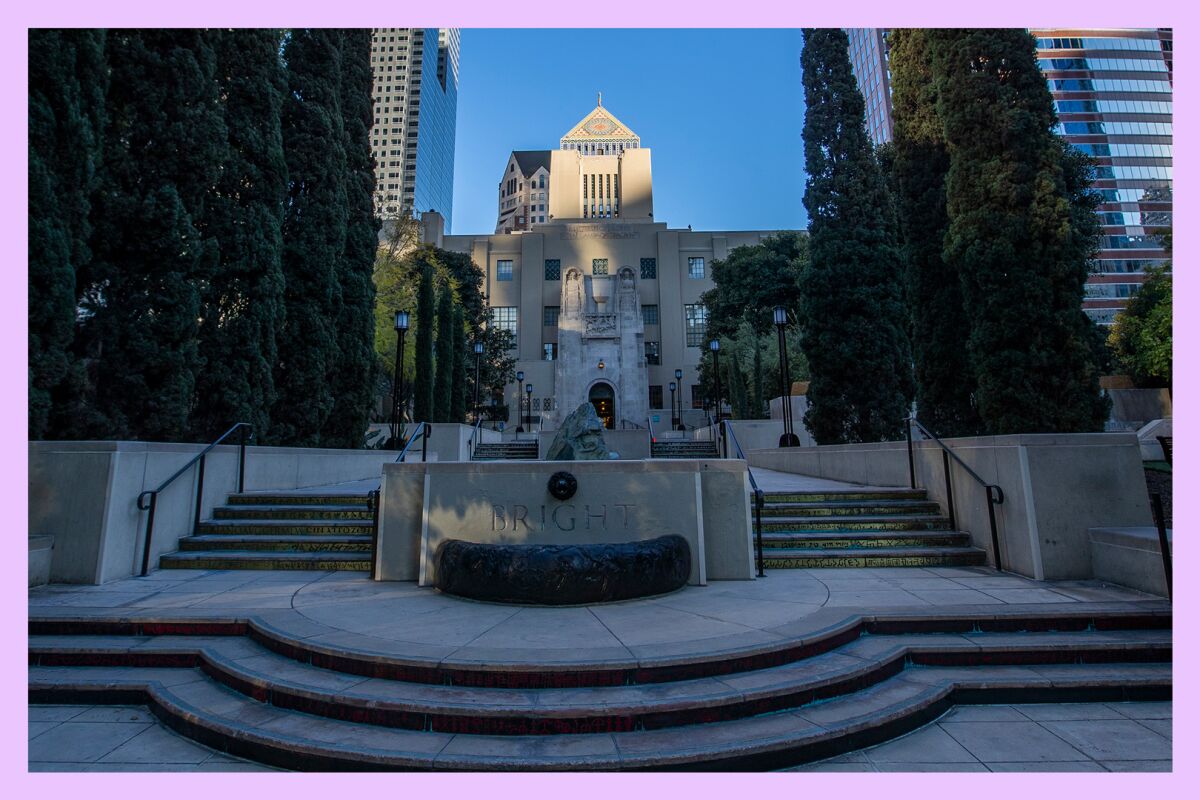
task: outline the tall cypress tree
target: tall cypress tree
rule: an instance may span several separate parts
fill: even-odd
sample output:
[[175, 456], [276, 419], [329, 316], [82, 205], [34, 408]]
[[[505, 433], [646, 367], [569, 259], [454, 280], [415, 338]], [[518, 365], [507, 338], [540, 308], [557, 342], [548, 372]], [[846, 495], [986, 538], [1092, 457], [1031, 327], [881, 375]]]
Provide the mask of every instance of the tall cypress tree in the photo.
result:
[[340, 100], [342, 31], [335, 29], [294, 29], [290, 34], [284, 48], [288, 87], [283, 108], [283, 140], [288, 172], [288, 188], [283, 225], [283, 270], [285, 281], [285, 322], [278, 340], [278, 359], [275, 370], [276, 400], [272, 414], [271, 441], [292, 446], [320, 446], [321, 431], [334, 407], [334, 392], [329, 380], [339, 356], [334, 326], [340, 299], [337, 276], [347, 237], [346, 153]]
[[238, 29], [207, 32], [216, 50], [219, 85], [228, 137], [222, 156], [223, 168], [207, 202], [204, 216], [199, 222], [202, 233], [219, 242], [220, 262], [203, 288], [198, 348], [206, 366], [197, 374], [196, 403], [191, 425], [195, 438], [210, 442], [236, 422], [250, 422], [261, 439], [268, 439], [270, 411], [276, 397], [272, 372], [277, 356], [277, 332], [283, 321], [282, 223], [287, 185], [287, 166], [283, 148], [281, 113], [287, 82], [279, 53], [280, 31], [261, 29]]
[[809, 408], [804, 422], [820, 444], [881, 440], [900, 436], [911, 389], [910, 360], [900, 288], [901, 264], [891, 200], [865, 130], [864, 104], [849, 64], [847, 35], [840, 29], [805, 29], [802, 66], [806, 108], [804, 128], [805, 161], [808, 178], [804, 199], [809, 218], [811, 261], [802, 279], [803, 348], [810, 364]]
[[415, 422], [434, 422], [434, 388], [433, 359], [435, 316], [435, 304], [433, 284], [433, 266], [427, 262], [422, 265], [417, 296], [417, 309], [415, 323], [413, 397], [413, 417]]
[[449, 422], [454, 368], [454, 340], [453, 327], [454, 321], [452, 288], [447, 281], [439, 294], [437, 312], [437, 332], [435, 378], [433, 392], [433, 411], [434, 421]]
[[943, 242], [949, 222], [946, 210], [945, 182], [950, 160], [938, 111], [927, 31], [920, 29], [896, 29], [889, 35], [889, 58], [891, 70], [894, 125], [894, 145], [892, 167], [905, 259], [907, 296], [918, 414], [924, 423], [941, 436], [960, 436], [981, 433], [981, 422], [971, 400], [975, 384], [968, 360], [966, 343], [970, 327], [958, 272], [943, 259]]
[[1037, 63], [1034, 37], [1020, 29], [932, 30], [929, 35], [938, 108], [950, 154], [946, 186], [949, 226], [945, 242], [945, 258], [961, 277], [964, 299], [972, 320], [968, 349], [975, 378], [977, 407], [987, 431], [991, 434], [1096, 430], [1103, 426], [1103, 409], [1090, 348], [1082, 332], [1080, 304], [1088, 261], [1096, 243], [1082, 227], [1078, 209], [1089, 201], [1072, 188], [1071, 164], [1065, 164], [1062, 142], [1053, 132], [1057, 121], [1051, 95]]
[[203, 216], [207, 194], [218, 178], [226, 135], [217, 93], [216, 60], [210, 40], [201, 30], [109, 31], [106, 50], [110, 76], [103, 166], [93, 198], [92, 265], [82, 301], [86, 323], [80, 327], [80, 341], [94, 356], [94, 406], [102, 416], [89, 433], [94, 436], [177, 441], [186, 435], [200, 360], [196, 340], [201, 288], [209, 279], [217, 261], [216, 243], [202, 237], [195, 223]]
[[449, 416], [449, 422], [463, 423], [466, 418], [466, 393], [467, 389], [466, 360], [467, 352], [464, 308], [460, 305], [455, 305], [453, 312], [452, 324], [453, 334], [453, 366], [451, 380], [451, 398]]
[[750, 414], [749, 418], [758, 419], [763, 417], [765, 405], [764, 390], [764, 374], [761, 350], [761, 339], [754, 335], [751, 341], [754, 349], [752, 362], [753, 366], [750, 399]]
[[362, 446], [375, 397], [374, 383], [376, 360], [374, 349], [374, 287], [372, 276], [378, 240], [379, 223], [374, 214], [374, 164], [369, 137], [373, 120], [371, 54], [371, 29], [345, 29], [341, 49], [341, 107], [344, 131], [345, 169], [344, 175], [347, 218], [344, 249], [337, 263], [337, 277], [340, 288], [340, 303], [334, 330], [338, 354], [330, 375], [333, 394], [333, 409], [324, 426], [321, 439], [326, 446], [353, 448]]
[[38, 30], [29, 32], [29, 271], [28, 344], [29, 438], [62, 438], [73, 415], [64, 407], [74, 374], [79, 368], [71, 351], [78, 303], [76, 273], [85, 273], [92, 253], [88, 245], [90, 202], [101, 154], [106, 83], [103, 30]]

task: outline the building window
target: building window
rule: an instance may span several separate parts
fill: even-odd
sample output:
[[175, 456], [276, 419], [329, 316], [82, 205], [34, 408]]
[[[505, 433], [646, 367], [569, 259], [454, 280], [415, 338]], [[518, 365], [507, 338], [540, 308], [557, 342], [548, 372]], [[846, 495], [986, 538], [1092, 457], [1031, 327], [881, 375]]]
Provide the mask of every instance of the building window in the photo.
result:
[[644, 344], [644, 352], [647, 365], [657, 365], [661, 364], [659, 346], [659, 342], [655, 341], [646, 341]]
[[558, 323], [560, 307], [556, 306], [546, 306], [543, 310], [543, 325], [546, 327], [556, 327]]
[[685, 304], [685, 321], [686, 345], [690, 347], [704, 347], [708, 314], [706, 308], [700, 304]]
[[593, 259], [592, 270], [592, 275], [609, 275], [608, 262], [608, 258], [599, 258], [597, 259]]
[[546, 259], [544, 263], [544, 279], [548, 281], [556, 281], [561, 279], [561, 267], [559, 259]]
[[701, 386], [693, 384], [691, 387], [691, 407], [694, 409], [704, 409], [704, 394]]
[[642, 320], [644, 325], [659, 325], [659, 310], [657, 305], [644, 305], [641, 307], [642, 315]]
[[513, 277], [513, 264], [512, 260], [498, 260], [496, 263], [496, 277], [497, 281], [512, 281]]
[[649, 407], [652, 409], [664, 409], [663, 385], [651, 385], [649, 388]]
[[497, 328], [510, 331], [515, 339], [517, 335], [517, 326], [518, 322], [517, 307], [492, 307], [492, 322]]
[[688, 274], [690, 278], [697, 279], [703, 279], [705, 276], [705, 262], [703, 257], [688, 257]]
[[557, 343], [544, 343], [543, 348], [543, 357], [545, 361], [554, 361], [557, 357]]
[[641, 258], [640, 265], [640, 277], [644, 280], [657, 278], [657, 271], [656, 258]]

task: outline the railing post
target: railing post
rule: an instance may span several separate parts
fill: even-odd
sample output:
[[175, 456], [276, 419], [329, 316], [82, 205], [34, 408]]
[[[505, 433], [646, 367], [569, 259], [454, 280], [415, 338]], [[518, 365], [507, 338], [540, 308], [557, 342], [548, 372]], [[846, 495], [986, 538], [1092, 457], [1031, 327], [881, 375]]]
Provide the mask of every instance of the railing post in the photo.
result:
[[422, 462], [427, 462], [427, 447], [431, 429], [430, 423], [425, 423], [423, 427], [422, 446]]
[[1161, 494], [1155, 493], [1151, 495], [1152, 504], [1158, 535], [1159, 544], [1167, 590], [1168, 600], [1172, 599], [1172, 562], [1170, 548], [1166, 533], [1166, 527], [1161, 498]]
[[764, 492], [760, 489], [756, 489], [754, 494], [755, 498], [755, 513], [757, 569], [757, 577], [765, 577], [761, 517], [764, 500]]
[[942, 457], [944, 469], [945, 485], [947, 498], [948, 516], [952, 531], [957, 529], [955, 517], [952, 484], [950, 470], [949, 455], [947, 451], [942, 449]]
[[200, 521], [206, 459], [206, 455], [201, 455], [198, 464], [198, 471], [196, 497], [194, 507], [194, 515], [192, 536], [198, 535], [198, 530]]
[[911, 419], [906, 419], [905, 426], [907, 445], [909, 471], [910, 475], [910, 488], [916, 490], [913, 443], [912, 440], [912, 423]]
[[[142, 510], [148, 510], [147, 526], [144, 543], [141, 574], [144, 577], [148, 575], [149, 562], [156, 507], [157, 496], [157, 492], [151, 491], [143, 494], [138, 500], [138, 507]], [[148, 507], [143, 507], [141, 503], [141, 497], [148, 493], [150, 496]]]
[[238, 484], [238, 493], [244, 493], [245, 464], [246, 448], [249, 430], [249, 426], [243, 426], [241, 429], [239, 451]]
[[[997, 486], [990, 485], [985, 487], [987, 495], [989, 519], [994, 563], [997, 571], [1003, 571], [1003, 566], [994, 509], [995, 505], [1003, 502], [1003, 494], [1001, 489]], [[993, 493], [993, 488], [999, 496]]]
[[723, 420], [718, 423], [721, 425], [721, 442], [722, 458], [728, 459], [728, 432], [725, 426], [729, 423]]

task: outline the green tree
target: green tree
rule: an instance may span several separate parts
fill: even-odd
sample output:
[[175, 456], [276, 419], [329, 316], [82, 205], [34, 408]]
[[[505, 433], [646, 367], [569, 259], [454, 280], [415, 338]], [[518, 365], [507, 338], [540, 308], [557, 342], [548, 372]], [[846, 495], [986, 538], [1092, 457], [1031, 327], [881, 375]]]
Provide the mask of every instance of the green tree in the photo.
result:
[[968, 351], [974, 379], [976, 407], [988, 434], [1100, 430], [1106, 414], [1081, 308], [1082, 289], [1097, 241], [1083, 218], [1094, 198], [1086, 187], [1086, 163], [1072, 156], [1053, 132], [1057, 122], [1052, 99], [1037, 62], [1034, 37], [1019, 29], [930, 30], [929, 34], [934, 90], [950, 159], [946, 182], [948, 224], [944, 252], [946, 263], [958, 272], [971, 321]]
[[1172, 276], [1168, 266], [1147, 269], [1147, 277], [1139, 291], [1117, 317], [1109, 335], [1109, 345], [1114, 352], [1118, 365], [1131, 376], [1139, 387], [1172, 387]]
[[289, 180], [283, 225], [283, 269], [285, 280], [285, 322], [279, 340], [275, 379], [277, 398], [272, 414], [271, 441], [294, 446], [320, 446], [322, 430], [335, 406], [334, 388], [329, 379], [335, 368], [339, 353], [335, 322], [341, 302], [337, 273], [347, 242], [346, 150], [340, 98], [342, 32], [337, 29], [293, 29], [288, 36], [283, 53], [287, 69], [288, 89], [283, 108], [283, 140]]
[[178, 441], [186, 435], [195, 394], [195, 377], [201, 365], [197, 344], [200, 290], [211, 278], [219, 257], [215, 240], [203, 237], [197, 226], [212, 186], [218, 181], [227, 137], [217, 91], [215, 54], [210, 37], [198, 30], [109, 31], [106, 46], [109, 79], [104, 155], [92, 206], [92, 261], [81, 302], [84, 321], [79, 330], [81, 346], [93, 356], [91, 402], [97, 413], [88, 436]]
[[434, 421], [434, 345], [435, 305], [433, 282], [434, 269], [430, 263], [424, 263], [421, 268], [420, 279], [417, 295], [417, 310], [415, 324], [413, 398], [413, 421], [425, 422]]
[[277, 332], [283, 320], [282, 224], [287, 186], [287, 168], [280, 118], [287, 81], [279, 55], [281, 32], [263, 29], [233, 29], [207, 32], [216, 52], [218, 84], [227, 133], [220, 174], [205, 202], [204, 216], [197, 221], [202, 234], [219, 243], [219, 262], [202, 289], [198, 347], [206, 367], [197, 373], [195, 406], [190, 425], [194, 438], [210, 442], [236, 422], [250, 422], [260, 439], [269, 437], [270, 410], [275, 400], [273, 369], [277, 359]]
[[911, 390], [911, 366], [900, 287], [901, 261], [891, 200], [865, 130], [864, 103], [849, 65], [847, 35], [840, 29], [805, 29], [802, 66], [805, 101], [804, 145], [807, 180], [804, 202], [809, 218], [810, 264], [801, 278], [802, 341], [812, 372], [805, 423], [819, 444], [881, 440], [900, 436]]
[[29, 31], [29, 188], [28, 387], [30, 439], [61, 438], [79, 418], [70, 397], [82, 381], [81, 368], [72, 351], [78, 298], [76, 273], [85, 274], [90, 258], [90, 194], [94, 187], [102, 149], [107, 72], [104, 63], [105, 32], [97, 30], [59, 30], [39, 29]]
[[727, 336], [733, 333], [743, 319], [748, 320], [759, 335], [772, 331], [772, 311], [775, 306], [782, 305], [792, 313], [798, 311], [801, 294], [799, 282], [809, 258], [808, 236], [802, 232], [783, 232], [767, 238], [757, 245], [735, 247], [725, 259], [715, 260], [712, 265], [713, 288], [702, 294], [701, 301], [709, 311], [708, 331], [711, 336]]
[[435, 348], [435, 375], [433, 393], [433, 421], [442, 422], [451, 422], [450, 416], [454, 366], [454, 334], [453, 330], [454, 318], [454, 305], [453, 290], [447, 282], [439, 292], [437, 311], [437, 338]]
[[943, 243], [949, 223], [946, 207], [945, 182], [950, 162], [937, 102], [927, 31], [922, 29], [895, 29], [889, 36], [889, 60], [893, 86], [894, 141], [889, 158], [904, 249], [908, 312], [918, 416], [940, 436], [976, 435], [983, 426], [972, 401], [975, 383], [965, 345], [971, 328], [958, 271], [943, 258]]
[[752, 362], [753, 366], [750, 384], [750, 401], [748, 418], [759, 419], [765, 417], [764, 369], [763, 371], [761, 342], [755, 337]]
[[327, 446], [350, 448], [361, 447], [376, 397], [374, 375], [376, 364], [373, 272], [378, 242], [379, 223], [374, 214], [374, 163], [369, 136], [373, 121], [370, 29], [344, 29], [340, 50], [341, 74], [340, 97], [346, 169], [341, 178], [345, 185], [346, 211], [346, 236], [336, 269], [340, 300], [334, 329], [337, 356], [330, 372], [333, 407], [322, 429], [321, 440]]
[[[483, 344], [484, 350], [480, 357], [479, 384], [478, 395], [482, 415], [494, 422], [508, 419], [508, 410], [504, 400], [504, 387], [515, 380], [515, 339], [511, 331], [492, 325], [489, 313], [483, 329], [477, 333], [478, 340]], [[474, 374], [474, 361], [471, 365], [471, 396], [475, 397]]]
[[467, 345], [464, 310], [460, 305], [456, 305], [453, 310], [452, 323], [452, 342], [453, 364], [451, 378], [451, 394], [449, 410], [449, 421], [460, 423], [466, 421], [466, 393], [467, 389], [466, 368]]

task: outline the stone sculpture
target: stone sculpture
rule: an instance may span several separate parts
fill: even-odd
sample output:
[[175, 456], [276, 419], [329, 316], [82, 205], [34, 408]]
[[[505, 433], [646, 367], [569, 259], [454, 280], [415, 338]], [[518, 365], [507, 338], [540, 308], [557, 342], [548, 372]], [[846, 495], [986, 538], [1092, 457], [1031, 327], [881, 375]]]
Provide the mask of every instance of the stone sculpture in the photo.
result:
[[606, 460], [612, 457], [607, 448], [603, 434], [603, 425], [591, 403], [583, 403], [564, 420], [547, 452], [546, 460]]
[[645, 541], [567, 545], [496, 545], [449, 539], [439, 545], [434, 555], [436, 588], [446, 593], [485, 601], [555, 605], [568, 605], [615, 601], [662, 594], [677, 590], [686, 584], [691, 570], [691, 554], [687, 541], [679, 535], [667, 535]]

